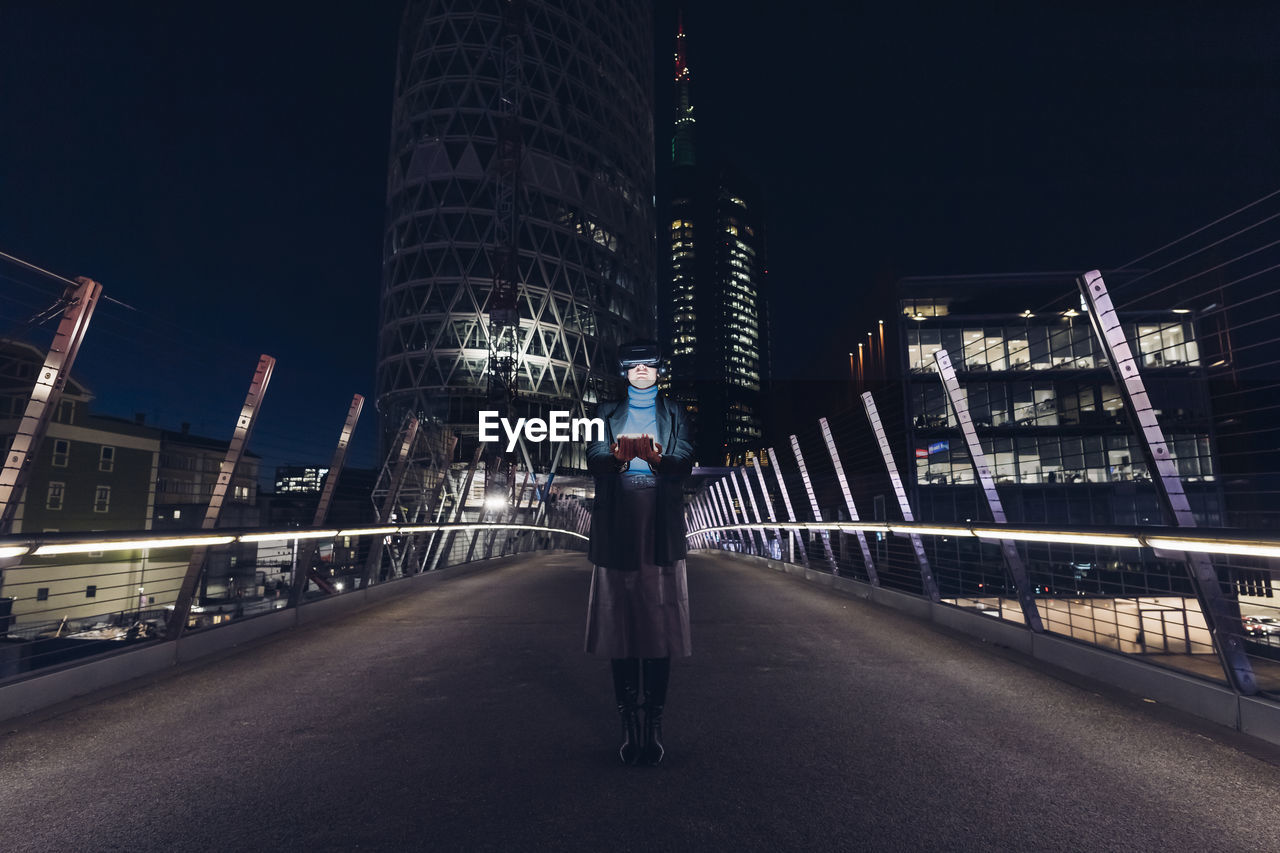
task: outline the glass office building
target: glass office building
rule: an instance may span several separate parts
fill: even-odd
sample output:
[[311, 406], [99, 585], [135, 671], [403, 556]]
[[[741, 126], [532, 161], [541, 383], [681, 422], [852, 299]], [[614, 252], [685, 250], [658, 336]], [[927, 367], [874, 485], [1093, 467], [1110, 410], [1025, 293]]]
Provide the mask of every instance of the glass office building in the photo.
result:
[[[934, 362], [933, 352], [946, 349], [954, 366], [1009, 523], [1058, 526], [1107, 525], [1159, 525], [1167, 523], [1137, 436], [1125, 413], [1123, 399], [1078, 298], [1063, 303], [1062, 297], [1077, 292], [1073, 274], [1026, 276], [908, 278], [898, 282], [899, 318], [908, 452], [915, 457], [905, 472], [910, 499], [919, 520], [954, 522], [990, 520], [990, 512]], [[1166, 311], [1120, 316], [1126, 334], [1141, 362], [1145, 382], [1199, 525], [1222, 525], [1222, 494], [1216, 467], [1207, 388], [1191, 313]], [[1119, 592], [1127, 587], [1151, 589], [1151, 583], [1130, 573], [1186, 574], [1133, 553], [1061, 545], [1028, 550], [1028, 565], [1038, 589], [1047, 592]], [[978, 560], [979, 542], [963, 543], [935, 541], [944, 596], [1003, 587], [999, 561]], [[1071, 307], [1039, 311], [1038, 306], [1054, 302]], [[1168, 578], [1155, 587], [1181, 586]]]
[[672, 134], [672, 194], [666, 239], [670, 254], [671, 284], [665, 297], [661, 328], [669, 347], [670, 375], [661, 382], [665, 392], [685, 407], [695, 431], [695, 458], [701, 466], [740, 464], [762, 446], [766, 423], [765, 397], [770, 379], [770, 345], [766, 280], [765, 221], [759, 192], [746, 177], [727, 163], [696, 149], [694, 116], [684, 31], [678, 31], [674, 78], [676, 111]]

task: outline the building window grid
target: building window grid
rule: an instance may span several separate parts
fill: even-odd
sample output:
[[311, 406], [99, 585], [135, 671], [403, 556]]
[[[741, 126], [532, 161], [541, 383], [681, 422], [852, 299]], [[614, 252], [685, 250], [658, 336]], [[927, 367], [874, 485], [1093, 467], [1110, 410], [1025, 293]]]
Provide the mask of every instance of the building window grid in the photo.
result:
[[[970, 371], [1098, 367], [1107, 363], [1094, 352], [1091, 331], [1086, 324], [1073, 322], [1060, 326], [962, 326], [939, 328], [911, 328], [907, 330], [908, 361], [913, 373], [934, 372], [932, 352], [940, 347], [961, 354], [961, 363]], [[1149, 479], [1149, 473], [1133, 440], [1128, 435], [1024, 436], [1006, 438], [983, 437], [997, 482], [1038, 483], [1114, 482]], [[964, 384], [972, 416], [977, 428], [1046, 426], [1127, 427], [1120, 390], [1111, 382], [1063, 381]], [[1126, 332], [1147, 367], [1199, 365], [1198, 349], [1185, 320], [1126, 325]], [[917, 442], [917, 480], [921, 485], [974, 482], [969, 456], [962, 448], [950, 449], [959, 435], [947, 439], [948, 450], [931, 452], [943, 438], [919, 436]], [[1169, 448], [1181, 477], [1188, 482], [1213, 482], [1216, 478], [1207, 434], [1170, 433]], [[913, 424], [918, 431], [957, 428], [940, 385], [912, 383]], [[1168, 416], [1172, 423], [1188, 420], [1195, 403], [1178, 402]]]
[[[1051, 484], [1104, 483], [1150, 481], [1150, 475], [1137, 439], [1129, 435], [1022, 435], [1012, 436], [979, 436], [997, 484]], [[944, 436], [930, 428], [944, 426], [934, 415], [915, 442], [917, 484], [926, 485], [962, 485], [975, 483], [974, 470], [961, 436], [952, 428]], [[1185, 483], [1215, 482], [1216, 472], [1208, 434], [1171, 433], [1168, 438], [1169, 450], [1181, 478]], [[917, 416], [918, 426], [929, 416]]]
[[[1055, 380], [1047, 382], [994, 384], [987, 389], [963, 379], [988, 458], [998, 482], [1041, 484], [1005, 506], [1012, 523], [1105, 524], [1160, 524], [1165, 520], [1151, 488], [1122, 491], [1051, 487], [1051, 483], [1117, 482], [1149, 479], [1136, 438], [1129, 434], [1119, 388], [1108, 382]], [[1182, 566], [1164, 564], [1149, 557], [1124, 563], [1122, 553], [1085, 547], [1064, 558], [1058, 545], [1052, 556], [1038, 547], [1027, 548], [1033, 583], [1058, 591], [1115, 596], [1117, 612], [1109, 615], [1118, 623], [1129, 617], [1118, 613], [1121, 602], [1159, 608], [1159, 602], [1134, 596], [1190, 594]], [[1031, 327], [1028, 334], [1012, 325], [1000, 341], [983, 328], [981, 345], [947, 347], [960, 371], [963, 362], [984, 360], [990, 370], [1040, 370], [1106, 366], [1105, 358], [1093, 351], [1087, 320], [1066, 325], [1066, 332]], [[1185, 388], [1180, 402], [1162, 401], [1170, 388], [1152, 389], [1169, 444], [1195, 514], [1202, 524], [1222, 525], [1221, 496], [1209, 485], [1215, 478], [1209, 435], [1185, 429], [1188, 423], [1209, 421], [1193, 389]], [[920, 486], [973, 482], [972, 468], [937, 379], [909, 384]], [[1191, 367], [1199, 364], [1199, 353], [1188, 322], [1126, 324], [1126, 333], [1144, 367]], [[1000, 590], [1005, 584], [998, 550], [985, 556], [967, 553], [975, 547], [954, 541], [933, 543], [939, 579], [951, 587], [958, 576], [966, 590]], [[918, 493], [921, 517], [941, 521], [980, 517], [978, 494], [970, 488], [922, 488]], [[908, 327], [908, 363], [912, 373], [933, 372], [932, 350], [939, 348], [942, 330], [935, 340], [918, 335], [926, 329]], [[1125, 434], [1038, 435], [1021, 428], [1008, 437], [981, 433], [984, 426], [1036, 427], [1062, 425], [1081, 430], [1096, 426]], [[1079, 636], [1080, 627], [1069, 613], [1046, 616], [1049, 629]], [[1095, 631], [1113, 632], [1105, 614], [1085, 615]], [[1187, 624], [1182, 641], [1195, 646], [1195, 626]], [[990, 403], [990, 423], [980, 423], [982, 403]], [[903, 311], [912, 318], [919, 304]], [[1148, 374], [1153, 385], [1162, 374]]]
[[[1016, 501], [1007, 501], [1005, 509], [1011, 524], [1106, 525], [1142, 526], [1166, 523], [1153, 489], [1139, 489], [1125, 493], [1109, 491], [1104, 494], [1090, 489], [1065, 489], [1042, 487], [1025, 490]], [[939, 522], [957, 522], [982, 517], [972, 485], [958, 488], [922, 488], [918, 494], [921, 518]], [[1221, 526], [1223, 510], [1219, 496], [1213, 490], [1192, 486], [1186, 492], [1193, 513], [1199, 522], [1207, 526]], [[1001, 565], [997, 556], [995, 566]]]
[[68, 466], [69, 458], [70, 442], [66, 439], [56, 439], [53, 443], [51, 467], [64, 468]]
[[[933, 352], [939, 348], [948, 350], [957, 369], [970, 371], [1045, 370], [1056, 368], [1089, 369], [1106, 365], [1105, 357], [1097, 349], [1087, 320], [1075, 319], [1056, 325], [996, 325], [979, 327], [974, 325], [908, 328], [906, 332], [909, 368], [914, 373], [934, 373]], [[1174, 320], [1155, 323], [1124, 323], [1125, 335], [1134, 345], [1144, 367], [1181, 366], [1199, 366], [1199, 352], [1188, 321]]]

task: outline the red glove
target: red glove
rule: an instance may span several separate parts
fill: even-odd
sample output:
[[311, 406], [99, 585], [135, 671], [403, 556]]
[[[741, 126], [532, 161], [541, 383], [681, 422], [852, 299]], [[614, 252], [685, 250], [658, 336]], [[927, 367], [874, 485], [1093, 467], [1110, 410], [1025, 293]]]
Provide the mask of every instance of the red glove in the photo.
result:
[[649, 464], [655, 472], [662, 458], [661, 451], [663, 450], [661, 445], [646, 435], [641, 438], [650, 440], [643, 444], [637, 456]]

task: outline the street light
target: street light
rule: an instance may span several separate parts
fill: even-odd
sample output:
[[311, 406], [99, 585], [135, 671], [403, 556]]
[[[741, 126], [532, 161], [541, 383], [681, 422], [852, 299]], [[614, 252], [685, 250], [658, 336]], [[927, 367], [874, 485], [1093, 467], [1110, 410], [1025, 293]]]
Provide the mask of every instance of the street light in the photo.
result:
[[884, 371], [884, 378], [887, 378], [887, 365], [884, 342], [884, 322], [882, 318], [878, 321], [879, 337], [880, 355], [882, 371]]

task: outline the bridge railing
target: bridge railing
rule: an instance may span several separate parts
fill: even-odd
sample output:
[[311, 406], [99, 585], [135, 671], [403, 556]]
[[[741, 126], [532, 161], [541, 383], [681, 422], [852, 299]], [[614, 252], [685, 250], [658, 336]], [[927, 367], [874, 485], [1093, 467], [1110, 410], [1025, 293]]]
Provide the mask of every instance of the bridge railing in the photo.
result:
[[[578, 502], [566, 502], [546, 512], [545, 523], [530, 523], [533, 517], [507, 522], [470, 522], [378, 525], [351, 529], [307, 530], [222, 529], [157, 535], [156, 531], [102, 534], [56, 534], [0, 537], [0, 565], [4, 566], [6, 611], [0, 619], [0, 680], [21, 678], [59, 664], [175, 638], [170, 626], [177, 621], [186, 633], [211, 630], [248, 619], [425, 573], [397, 566], [426, 567], [429, 572], [540, 549], [585, 550], [588, 515]], [[210, 548], [196, 595], [178, 620], [173, 619], [179, 591], [195, 547]], [[383, 552], [423, 549], [418, 559], [393, 560], [381, 555], [371, 570], [370, 549], [380, 538]], [[323, 543], [316, 560], [306, 568], [297, 564], [298, 553], [315, 553], [299, 546], [309, 541]], [[253, 571], [231, 561], [251, 560]], [[219, 573], [218, 566], [235, 568], [235, 573]], [[240, 579], [254, 577], [251, 587]]]
[[[1115, 493], [1152, 492], [1152, 482], [1015, 482], [1001, 470], [998, 488], [1015, 519], [1029, 515], [1028, 502], [1014, 503], [1021, 486], [1047, 509], [1043, 524], [993, 520], [977, 478], [939, 488], [915, 476], [908, 481], [888, 465], [865, 412], [846, 410], [791, 438], [790, 445], [770, 448], [744, 466], [719, 470], [690, 501], [687, 519], [690, 547], [729, 549], [917, 596], [1035, 631], [1053, 634], [1223, 684], [1244, 694], [1280, 695], [1280, 614], [1271, 569], [1280, 556], [1280, 536], [1272, 530], [1150, 524], [1072, 524], [1082, 506], [1098, 515]], [[899, 433], [890, 443], [892, 456], [910, 456], [910, 443]], [[946, 517], [945, 512], [961, 521], [915, 521], [914, 516]], [[1220, 483], [1187, 484], [1211, 495]]]
[[[1028, 609], [1040, 618], [1040, 630], [1231, 686], [1216, 646], [1220, 637], [1235, 636], [1243, 645], [1259, 693], [1280, 699], [1280, 633], [1266, 621], [1266, 596], [1235, 595], [1242, 612], [1237, 632], [1213, 632], [1184, 569], [1186, 553], [1210, 555], [1218, 561], [1249, 563], [1280, 557], [1280, 537], [1252, 538], [1239, 531], [1198, 529], [1192, 534], [1176, 528], [1071, 528], [844, 521], [733, 524], [691, 527], [689, 534], [693, 546], [739, 552], [799, 565], [807, 561], [807, 569], [926, 597], [912, 539], [919, 539], [939, 586], [938, 602], [1028, 628]], [[1027, 565], [1032, 586], [1031, 607], [1026, 607], [1008, 573], [1002, 543], [1013, 543]], [[877, 579], [872, 581], [857, 537], [867, 538]], [[1108, 569], [1108, 565], [1130, 564], [1143, 559], [1148, 571]], [[830, 560], [823, 539], [830, 539]]]

